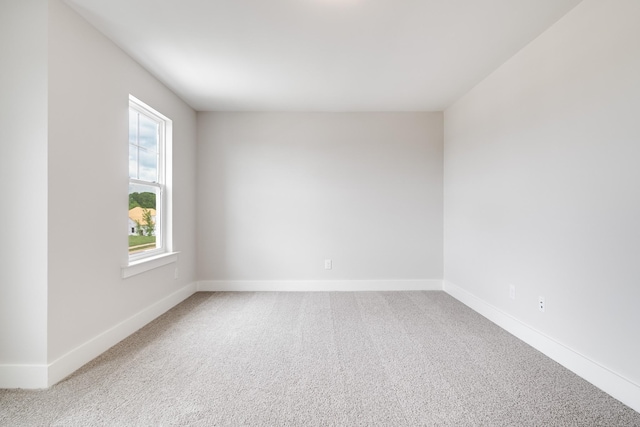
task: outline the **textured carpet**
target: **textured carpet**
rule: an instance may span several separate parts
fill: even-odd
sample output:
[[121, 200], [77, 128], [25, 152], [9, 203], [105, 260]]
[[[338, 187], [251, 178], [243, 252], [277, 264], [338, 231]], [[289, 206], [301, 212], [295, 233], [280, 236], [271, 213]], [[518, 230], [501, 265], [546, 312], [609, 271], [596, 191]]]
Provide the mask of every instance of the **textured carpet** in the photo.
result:
[[113, 426], [157, 425], [222, 426], [254, 425], [277, 426], [418, 426], [640, 426], [640, 414], [620, 403], [442, 292], [372, 292], [364, 293], [198, 293], [50, 389], [44, 391], [0, 390], [0, 425]]

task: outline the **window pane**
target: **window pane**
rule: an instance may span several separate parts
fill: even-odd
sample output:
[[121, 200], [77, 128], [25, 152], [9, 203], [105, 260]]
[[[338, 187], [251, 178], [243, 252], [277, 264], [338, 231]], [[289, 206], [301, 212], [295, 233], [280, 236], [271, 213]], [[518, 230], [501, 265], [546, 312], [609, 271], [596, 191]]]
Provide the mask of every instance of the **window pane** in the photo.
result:
[[158, 132], [159, 124], [154, 120], [144, 115], [139, 115], [139, 123], [138, 144], [142, 147], [146, 148], [155, 152], [158, 150]]
[[129, 253], [133, 254], [155, 249], [160, 246], [160, 237], [158, 234], [160, 230], [159, 217], [157, 217], [157, 209], [160, 202], [159, 191], [157, 187], [144, 185], [129, 184], [129, 219], [128, 224], [129, 246]]
[[138, 119], [139, 113], [134, 110], [130, 108], [129, 111], [129, 144], [137, 144], [138, 134]]
[[139, 179], [138, 170], [138, 149], [137, 145], [129, 144], [129, 178]]
[[138, 121], [139, 113], [131, 108], [129, 110], [129, 178], [139, 179], [138, 168]]
[[148, 150], [141, 147], [138, 153], [138, 179], [151, 182], [158, 182], [158, 172], [157, 168], [158, 164], [158, 152]]
[[129, 111], [129, 177], [151, 182], [158, 182], [158, 158], [159, 143], [158, 139], [160, 124], [156, 120], [130, 108]]

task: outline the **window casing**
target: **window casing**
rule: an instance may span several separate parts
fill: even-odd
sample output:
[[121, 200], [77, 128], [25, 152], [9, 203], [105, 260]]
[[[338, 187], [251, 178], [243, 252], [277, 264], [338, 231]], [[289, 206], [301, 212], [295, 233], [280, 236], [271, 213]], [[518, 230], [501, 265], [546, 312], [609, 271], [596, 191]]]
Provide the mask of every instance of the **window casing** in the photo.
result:
[[167, 185], [167, 165], [166, 158], [168, 139], [170, 144], [171, 120], [134, 97], [130, 95], [129, 104], [129, 221], [128, 226], [129, 248], [129, 264], [171, 252], [168, 246], [170, 228], [168, 210], [169, 209]]

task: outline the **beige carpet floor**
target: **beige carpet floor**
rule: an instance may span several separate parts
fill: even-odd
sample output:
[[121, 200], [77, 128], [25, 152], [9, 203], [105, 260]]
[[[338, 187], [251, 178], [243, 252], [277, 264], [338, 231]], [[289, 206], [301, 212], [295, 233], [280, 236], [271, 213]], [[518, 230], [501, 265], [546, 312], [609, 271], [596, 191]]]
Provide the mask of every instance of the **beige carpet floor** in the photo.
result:
[[360, 293], [198, 293], [47, 391], [0, 390], [0, 426], [10, 426], [358, 426], [640, 426], [640, 414], [623, 405], [442, 292], [366, 292]]

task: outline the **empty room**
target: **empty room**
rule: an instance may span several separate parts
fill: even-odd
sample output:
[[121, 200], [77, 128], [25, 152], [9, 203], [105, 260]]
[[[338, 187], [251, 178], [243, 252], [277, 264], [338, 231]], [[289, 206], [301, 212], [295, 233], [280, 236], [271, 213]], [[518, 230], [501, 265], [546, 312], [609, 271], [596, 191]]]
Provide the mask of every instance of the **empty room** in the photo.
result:
[[0, 243], [0, 426], [184, 425], [345, 426], [640, 426], [640, 122], [640, 0], [3, 0], [0, 4]]

